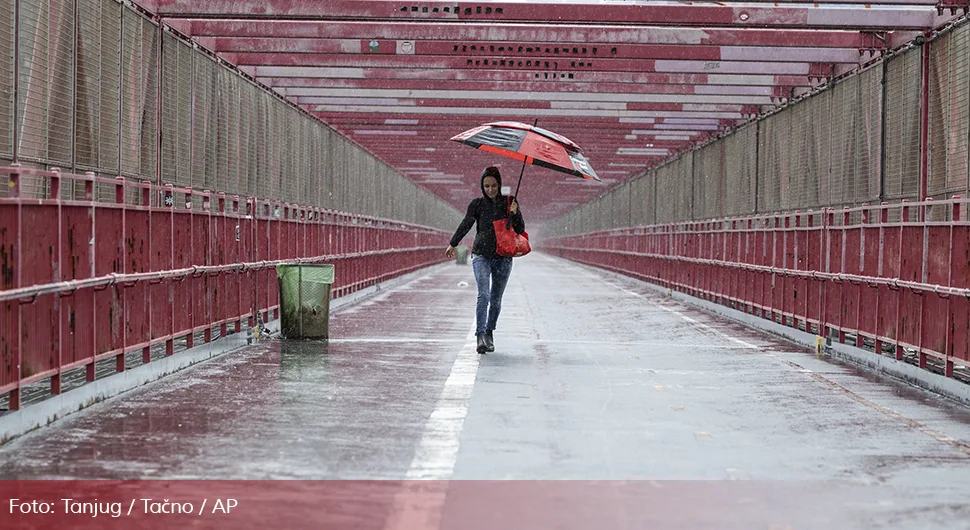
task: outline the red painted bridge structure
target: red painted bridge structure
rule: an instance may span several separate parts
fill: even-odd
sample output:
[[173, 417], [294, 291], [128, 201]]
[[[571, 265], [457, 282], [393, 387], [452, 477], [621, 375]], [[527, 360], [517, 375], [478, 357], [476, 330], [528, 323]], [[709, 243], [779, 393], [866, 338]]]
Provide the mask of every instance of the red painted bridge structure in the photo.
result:
[[[678, 302], [806, 343], [812, 351], [850, 358], [961, 400], [970, 378], [970, 28], [968, 0], [675, 2], [636, 0], [454, 1], [432, 0], [0, 0], [0, 409], [22, 427], [0, 430], [0, 442], [27, 432], [32, 417], [94, 384], [244, 336], [250, 349], [281, 317], [277, 265], [331, 263], [337, 266], [332, 301], [352, 306], [404, 281], [431, 282], [446, 306], [452, 295], [436, 274], [453, 274], [444, 250], [469, 201], [478, 196], [481, 168], [495, 164], [514, 186], [520, 163], [448, 141], [462, 131], [496, 120], [534, 123], [576, 141], [602, 180], [593, 182], [529, 165], [518, 194], [536, 253], [522, 258], [555, 269], [652, 286], [668, 314], [687, 314], [664, 303]], [[393, 336], [387, 315], [363, 321], [378, 338]], [[557, 338], [571, 345], [592, 332], [579, 323]], [[541, 266], [520, 267], [537, 285], [544, 278]], [[540, 348], [543, 336], [533, 328], [523, 348]], [[0, 479], [32, 475], [5, 468], [0, 461]], [[755, 343], [735, 327], [734, 345]], [[630, 286], [603, 299], [638, 293]], [[634, 327], [639, 316], [620, 313]]]

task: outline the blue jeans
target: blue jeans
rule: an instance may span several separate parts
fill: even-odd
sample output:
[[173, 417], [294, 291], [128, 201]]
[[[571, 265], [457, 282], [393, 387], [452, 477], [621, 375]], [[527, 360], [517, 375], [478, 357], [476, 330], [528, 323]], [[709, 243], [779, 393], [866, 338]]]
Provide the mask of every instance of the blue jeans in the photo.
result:
[[476, 313], [476, 334], [482, 334], [488, 331], [492, 331], [496, 328], [496, 324], [501, 308], [502, 299], [512, 268], [512, 258], [499, 257], [492, 259], [473, 254], [472, 263], [478, 291]]

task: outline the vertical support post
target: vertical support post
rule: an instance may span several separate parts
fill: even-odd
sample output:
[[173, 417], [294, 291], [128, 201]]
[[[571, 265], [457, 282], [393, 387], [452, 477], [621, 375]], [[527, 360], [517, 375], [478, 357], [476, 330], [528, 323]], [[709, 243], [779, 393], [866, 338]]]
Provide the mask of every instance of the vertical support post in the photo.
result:
[[[923, 204], [919, 207], [921, 227], [923, 233], [921, 253], [920, 281], [927, 284], [929, 275], [929, 245], [930, 233], [927, 218], [931, 216], [933, 211], [932, 198], [926, 197]], [[918, 349], [919, 367], [926, 370], [927, 364], [927, 355], [924, 351], [923, 346], [923, 335], [924, 323], [926, 316], [926, 299], [929, 294], [924, 291], [920, 297], [920, 310], [918, 322]]]
[[[900, 340], [900, 336], [902, 329], [901, 323], [903, 299], [902, 295], [897, 293], [896, 316], [895, 321], [896, 339], [895, 358], [899, 361], [904, 358], [904, 350]], [[910, 210], [907, 199], [903, 199], [902, 203], [900, 231], [900, 250], [897, 257], [898, 261], [897, 266], [897, 271], [902, 271], [902, 256], [904, 251], [903, 242], [903, 236], [905, 232], [905, 225], [909, 222]], [[896, 292], [901, 293], [901, 291]]]
[[[931, 43], [930, 39], [925, 39], [921, 51], [920, 115], [920, 148], [919, 185], [920, 193], [919, 200], [926, 200], [928, 192], [928, 145], [929, 123], [929, 80], [931, 69], [930, 55]], [[920, 207], [920, 222], [925, 222], [925, 211]]]
[[[210, 261], [214, 251], [213, 245], [214, 245], [212, 224], [211, 199], [211, 191], [204, 188], [202, 198], [202, 208], [205, 222], [207, 227], [205, 244], [207, 248], [206, 256]], [[210, 287], [205, 290], [205, 310], [203, 318], [206, 326], [204, 331], [203, 340], [206, 344], [211, 342], [212, 338], [211, 334], [212, 328], [211, 324], [214, 314], [212, 310], [214, 303], [212, 298], [214, 290]], [[207, 283], [211, 279], [207, 274], [203, 276]], [[198, 265], [209, 265], [212, 263], [202, 263]]]
[[[115, 186], [115, 200], [117, 204], [121, 205], [122, 215], [120, 235], [121, 259], [121, 274], [128, 272], [127, 246], [125, 243], [126, 232], [125, 197], [125, 178], [121, 176], [117, 176]], [[116, 356], [116, 372], [124, 372], [126, 369], [126, 362], [125, 357], [128, 340], [127, 325], [125, 325], [129, 316], [124, 284], [119, 284], [119, 293], [122, 310], [122, 346], [120, 351]]]
[[[21, 393], [20, 382], [22, 378], [22, 341], [23, 327], [22, 310], [20, 302], [15, 300], [11, 302], [15, 322], [13, 335], [11, 339], [12, 361], [15, 372], [14, 376], [17, 386], [8, 392], [8, 407], [11, 411], [20, 409], [21, 403]], [[16, 205], [17, 210], [16, 219], [16, 245], [13, 260], [16, 269], [13, 282], [13, 287], [18, 288], [22, 286], [22, 257], [23, 251], [22, 204], [20, 200], [21, 190], [21, 177], [19, 171], [16, 170], [9, 175], [9, 198], [17, 200]], [[20, 163], [15, 163], [11, 166], [19, 169]]]
[[[89, 256], [90, 277], [94, 277], [96, 270], [95, 262], [96, 258], [95, 248], [93, 247], [93, 243], [97, 236], [97, 210], [94, 206], [95, 172], [85, 172], [85, 186], [84, 199], [89, 205], [90, 214], [92, 218], [91, 235], [92, 247]], [[96, 375], [94, 361], [93, 360], [85, 366], [85, 376], [87, 382], [94, 382]], [[97, 330], [98, 314], [96, 307], [96, 296], [91, 296], [91, 302], [92, 326]], [[92, 334], [92, 342], [90, 346], [90, 351], [93, 355], [97, 351], [96, 334]]]
[[[963, 198], [959, 195], [952, 196], [952, 217], [950, 223], [949, 251], [948, 255], [950, 255], [947, 286], [953, 286], [954, 280], [954, 266], [965, 266], [965, 263], [956, 262], [954, 258], [954, 252], [957, 247], [956, 240], [959, 236], [960, 232], [957, 228], [958, 223], [960, 223], [962, 215], [960, 199]], [[947, 300], [946, 323], [946, 337], [944, 353], [945, 357], [945, 362], [944, 373], [945, 377], [953, 377], [954, 364], [953, 360], [954, 354], [954, 305], [951, 298], [948, 295]]]
[[[195, 230], [196, 216], [193, 209], [192, 200], [193, 189], [190, 187], [185, 187], [185, 196], [184, 207], [190, 220], [189, 225], [189, 244], [188, 253], [190, 260], [194, 260]], [[185, 338], [186, 342], [186, 349], [191, 349], [194, 345], [194, 334], [196, 318], [195, 309], [195, 300], [197, 295], [196, 289], [192, 288], [190, 281], [189, 293], [189, 302], [188, 306], [191, 316], [189, 319], [189, 330]], [[189, 281], [187, 277], [185, 281]]]
[[[222, 229], [220, 232], [220, 239], [215, 242], [221, 246], [226, 246], [230, 244], [226, 231], [231, 230], [226, 214], [226, 195], [223, 191], [217, 194], [217, 212], [219, 216], [219, 222]], [[229, 314], [228, 304], [224, 303], [226, 299], [225, 291], [229, 288], [227, 280], [223, 277], [220, 291], [224, 299], [216, 302], [225, 309], [220, 317], [220, 337], [227, 337], [228, 325], [226, 318]], [[224, 265], [227, 263], [221, 262], [216, 265]], [[228, 252], [229, 248], [224, 248], [224, 252]], [[235, 311], [234, 307], [231, 311]]]
[[[62, 270], [64, 258], [63, 253], [63, 215], [60, 198], [61, 178], [59, 168], [52, 168], [53, 174], [50, 178], [50, 198], [56, 201], [57, 207], [57, 248], [55, 252], [56, 266], [54, 270], [54, 281], [59, 283], [62, 279]], [[63, 343], [61, 305], [61, 296], [55, 294], [54, 305], [54, 310], [56, 317], [56, 336], [55, 343], [57, 362], [57, 372], [51, 376], [50, 381], [51, 395], [57, 395], [61, 393], [62, 387]]]
[[[174, 229], [174, 214], [175, 204], [174, 189], [172, 184], [166, 184], [164, 188], [164, 194], [161, 206], [164, 210], [166, 218], [166, 228], [169, 232], [168, 267], [174, 269], [175, 244]], [[169, 319], [169, 325], [166, 331], [165, 356], [169, 356], [174, 355], [175, 304], [170, 304]], [[173, 295], [172, 289], [174, 289], [169, 280], [169, 296]]]
[[[143, 187], [141, 188], [140, 201], [141, 205], [148, 213], [149, 235], [147, 243], [149, 247], [149, 256], [153, 255], [152, 250], [154, 235], [152, 228], [153, 218], [155, 213], [151, 206], [152, 195], [153, 187], [151, 182], [147, 180], [143, 180]], [[153, 306], [153, 291], [150, 283], [147, 289], [148, 307], [149, 344], [142, 348], [142, 360], [143, 364], [147, 364], [151, 362], [151, 340], [154, 336], [155, 327]]]

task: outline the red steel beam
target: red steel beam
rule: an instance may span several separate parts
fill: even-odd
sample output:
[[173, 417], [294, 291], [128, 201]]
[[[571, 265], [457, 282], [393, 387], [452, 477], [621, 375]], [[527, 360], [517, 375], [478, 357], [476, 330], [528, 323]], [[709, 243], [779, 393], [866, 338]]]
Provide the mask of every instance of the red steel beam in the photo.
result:
[[257, 78], [262, 82], [272, 87], [281, 94], [287, 96], [329, 95], [332, 90], [402, 90], [407, 91], [430, 90], [453, 91], [500, 91], [515, 92], [524, 91], [531, 92], [538, 91], [578, 95], [599, 94], [680, 94], [728, 95], [751, 96], [770, 96], [774, 94], [772, 86], [694, 85], [676, 84], [590, 83], [580, 82], [555, 84], [513, 81], [473, 81], [399, 80], [393, 83], [393, 88], [388, 88], [387, 81], [372, 79], [294, 78]]
[[730, 74], [786, 75], [809, 75], [811, 63], [716, 61], [584, 59], [545, 57], [535, 57], [530, 59], [497, 57], [470, 58], [439, 56], [374, 56], [315, 54], [274, 54], [228, 53], [219, 55], [238, 66], [305, 66], [343, 68], [384, 68], [396, 70], [409, 69], [434, 70], [488, 69], [504, 71], [516, 69], [533, 72], [584, 73], [596, 71], [604, 72], [675, 73], [704, 73], [714, 71]]
[[553, 45], [593, 43], [614, 44], [640, 44], [739, 46], [804, 47], [867, 49], [878, 46], [878, 40], [845, 23], [845, 30], [794, 30], [783, 31], [753, 28], [712, 28], [698, 29], [692, 28], [527, 24], [498, 25], [485, 23], [445, 24], [422, 22], [363, 22], [345, 21], [327, 24], [317, 22], [293, 20], [185, 19], [165, 18], [163, 22], [188, 35], [195, 37], [258, 37], [281, 38], [376, 39], [417, 41], [428, 40], [463, 41], [470, 45], [485, 42], [530, 42], [536, 45]]
[[544, 83], [551, 87], [571, 83], [614, 83], [737, 86], [816, 86], [806, 75], [723, 74], [710, 73], [580, 72], [576, 73], [496, 70], [486, 69], [463, 69], [457, 70], [433, 69], [347, 68], [295, 66], [241, 66], [241, 70], [257, 78], [314, 78], [387, 80], [385, 88], [394, 88], [399, 81], [410, 80], [430, 82], [439, 81], [494, 81], [499, 82], [512, 81], [536, 83]]
[[426, 0], [408, 5], [396, 0], [327, 0], [326, 4], [293, 0], [157, 0], [158, 13], [166, 17], [200, 17], [276, 19], [286, 18], [319, 20], [432, 21], [439, 23], [475, 21], [493, 23], [547, 23], [554, 21], [564, 24], [637, 24], [686, 27], [824, 28], [855, 26], [861, 29], [929, 29], [937, 22], [936, 6], [920, 5], [916, 6], [898, 5], [874, 9], [867, 5], [831, 7], [825, 4], [790, 4], [783, 7], [760, 5], [731, 6], [710, 4], [638, 4], [632, 5], [588, 3], [463, 2]]
[[[542, 51], [545, 55], [566, 58], [653, 59], [668, 59], [718, 61], [816, 62], [858, 64], [860, 59], [859, 50], [852, 48], [793, 47], [758, 47], [699, 45], [631, 44], [578, 43], [577, 45], [545, 45]], [[200, 44], [216, 52], [235, 53], [260, 53], [398, 55], [397, 41], [382, 39], [337, 39], [242, 37], [197, 37]], [[531, 42], [490, 42], [486, 45], [455, 41], [439, 41], [417, 40], [409, 53], [418, 56], [430, 56], [501, 54], [526, 58], [525, 51], [536, 46]], [[377, 42], [376, 48], [372, 48], [372, 42]]]

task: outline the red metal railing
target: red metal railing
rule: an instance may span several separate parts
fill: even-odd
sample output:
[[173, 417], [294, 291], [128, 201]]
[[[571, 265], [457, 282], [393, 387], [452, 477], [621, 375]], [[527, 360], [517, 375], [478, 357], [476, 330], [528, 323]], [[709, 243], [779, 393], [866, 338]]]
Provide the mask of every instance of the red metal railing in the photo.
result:
[[617, 229], [542, 241], [542, 248], [572, 260], [611, 270], [694, 295], [827, 337], [837, 333], [840, 342], [845, 342], [847, 334], [854, 334], [857, 347], [869, 338], [876, 352], [882, 354], [885, 346], [895, 347], [895, 357], [902, 360], [906, 349], [915, 350], [922, 369], [931, 358], [939, 360], [947, 377], [953, 377], [954, 365], [970, 366], [970, 224], [965, 217], [967, 200], [956, 196], [952, 200], [847, 208], [837, 215], [834, 209]]
[[[25, 169], [15, 166], [0, 169], [10, 176], [9, 198], [0, 198], [0, 396], [9, 392], [9, 409], [19, 409], [21, 387], [50, 377], [51, 393], [60, 394], [62, 373], [84, 365], [88, 382], [95, 379], [95, 361], [115, 357], [118, 372], [125, 370], [125, 353], [142, 351], [143, 362], [149, 362], [151, 346], [165, 344], [166, 355], [173, 355], [175, 341], [184, 339], [186, 347], [193, 347], [193, 334], [201, 332], [208, 343], [215, 327], [225, 337], [230, 325], [239, 333], [243, 320], [254, 326], [257, 311], [278, 318], [278, 286], [274, 266], [284, 263], [334, 262], [337, 273], [331, 296], [337, 298], [385, 280], [446, 260], [440, 244], [448, 235], [439, 230], [396, 221], [258, 199], [233, 196], [93, 176]], [[33, 198], [21, 195], [21, 185], [25, 177], [32, 182]], [[101, 200], [106, 188], [113, 200]]]

